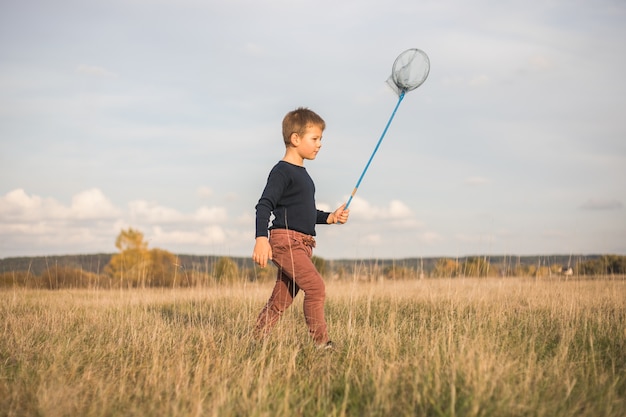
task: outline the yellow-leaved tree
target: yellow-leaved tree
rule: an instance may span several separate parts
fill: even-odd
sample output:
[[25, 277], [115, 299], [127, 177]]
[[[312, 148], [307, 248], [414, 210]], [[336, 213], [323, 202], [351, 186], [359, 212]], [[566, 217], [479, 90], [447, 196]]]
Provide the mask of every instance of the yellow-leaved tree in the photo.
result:
[[453, 259], [445, 258], [439, 258], [434, 268], [433, 273], [433, 277], [454, 277], [458, 276], [459, 268], [459, 263]]
[[119, 282], [121, 286], [139, 287], [152, 286], [169, 286], [175, 283], [177, 259], [172, 253], [159, 249], [150, 250], [142, 232], [133, 228], [129, 228], [121, 231], [116, 240], [115, 245], [119, 252], [113, 256], [105, 269], [106, 273]]

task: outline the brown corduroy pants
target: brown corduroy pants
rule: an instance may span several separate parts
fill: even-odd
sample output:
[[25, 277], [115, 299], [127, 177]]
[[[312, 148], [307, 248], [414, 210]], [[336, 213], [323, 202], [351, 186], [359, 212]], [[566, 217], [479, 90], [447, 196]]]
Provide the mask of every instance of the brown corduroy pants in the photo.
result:
[[279, 320], [285, 310], [289, 307], [300, 290], [305, 294], [303, 303], [305, 320], [310, 334], [317, 345], [322, 345], [329, 341], [324, 313], [325, 291], [325, 283], [312, 262], [312, 250], [315, 246], [315, 241], [313, 237], [296, 231], [281, 229], [272, 229], [270, 233], [270, 244], [272, 248], [272, 261], [278, 268], [277, 279], [271, 295], [258, 317], [256, 324], [256, 335], [261, 336], [267, 335]]

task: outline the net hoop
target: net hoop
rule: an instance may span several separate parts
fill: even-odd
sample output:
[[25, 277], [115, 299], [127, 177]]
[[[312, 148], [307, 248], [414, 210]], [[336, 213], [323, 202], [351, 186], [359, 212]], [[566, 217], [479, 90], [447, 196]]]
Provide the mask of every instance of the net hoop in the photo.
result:
[[425, 82], [429, 74], [430, 68], [430, 60], [425, 52], [416, 48], [412, 48], [404, 51], [396, 58], [392, 67], [392, 72], [386, 83], [400, 96], [409, 91], [416, 89]]

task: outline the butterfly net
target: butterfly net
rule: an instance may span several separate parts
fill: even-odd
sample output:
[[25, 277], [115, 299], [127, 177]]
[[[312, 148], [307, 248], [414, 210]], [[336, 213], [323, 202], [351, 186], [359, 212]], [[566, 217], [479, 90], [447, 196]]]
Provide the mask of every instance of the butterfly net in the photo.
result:
[[430, 68], [430, 62], [428, 57], [425, 52], [416, 48], [412, 48], [401, 53], [396, 59], [393, 65], [391, 74], [387, 80], [387, 84], [400, 96], [409, 91], [411, 91], [422, 85], [428, 76]]

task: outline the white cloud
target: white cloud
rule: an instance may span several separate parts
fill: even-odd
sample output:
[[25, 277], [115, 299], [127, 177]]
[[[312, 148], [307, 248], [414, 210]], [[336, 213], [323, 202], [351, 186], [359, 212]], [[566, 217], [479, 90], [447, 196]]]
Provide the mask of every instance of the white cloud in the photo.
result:
[[53, 198], [45, 198], [35, 195], [29, 195], [22, 189], [17, 189], [8, 193], [0, 199], [0, 216], [7, 219], [11, 219], [15, 221], [34, 222], [52, 220], [85, 219], [105, 219], [117, 216], [121, 213], [99, 189], [94, 188], [79, 193], [73, 197], [71, 205], [67, 208]]
[[355, 196], [350, 204], [351, 215], [358, 219], [384, 221], [391, 220], [395, 221], [402, 220], [413, 220], [413, 214], [410, 208], [403, 202], [399, 200], [391, 200], [387, 207], [379, 207], [371, 205], [369, 202], [361, 198]]
[[116, 214], [121, 214], [98, 189], [86, 190], [74, 196], [70, 205], [66, 206], [52, 198], [45, 198], [35, 195], [28, 195], [22, 188], [10, 192], [0, 198], [0, 256], [31, 254], [38, 255], [72, 253], [91, 253], [112, 250], [116, 232], [110, 226]]
[[233, 225], [228, 222], [228, 211], [223, 207], [201, 207], [193, 212], [187, 213], [152, 202], [137, 200], [129, 202], [127, 210], [117, 209], [100, 189], [93, 188], [78, 193], [72, 197], [71, 203], [67, 206], [53, 199], [28, 194], [22, 189], [13, 190], [0, 198], [0, 234], [3, 238], [0, 249], [5, 255], [25, 253], [45, 254], [64, 253], [106, 252], [113, 251], [115, 238], [123, 228], [134, 227], [143, 232], [151, 247], [159, 247], [166, 250], [175, 250], [189, 247], [208, 251], [217, 245], [221, 248], [249, 243], [252, 233], [243, 233], [236, 228], [250, 229], [254, 223], [249, 214], [241, 217]]
[[137, 222], [153, 224], [180, 222], [184, 220], [184, 215], [177, 210], [159, 205], [155, 202], [149, 202], [141, 200], [136, 200], [129, 203], [129, 213], [131, 219]]
[[51, 222], [38, 222], [36, 223], [0, 223], [0, 234], [5, 237], [12, 236], [23, 236], [21, 237], [37, 236], [49, 234], [54, 234], [58, 232], [58, 226]]
[[81, 192], [72, 198], [70, 217], [75, 217], [79, 219], [99, 219], [112, 218], [120, 215], [120, 210], [116, 208], [106, 196], [98, 188], [92, 188], [92, 189]]
[[151, 240], [153, 244], [167, 246], [187, 245], [202, 246], [208, 247], [212, 245], [225, 243], [227, 239], [227, 234], [221, 226], [209, 226], [202, 229], [189, 231], [185, 230], [171, 230], [167, 231], [158, 225], [152, 228]]
[[405, 219], [411, 217], [412, 215], [411, 209], [404, 203], [398, 200], [392, 200], [389, 204], [388, 210], [389, 216], [393, 219]]
[[228, 221], [228, 213], [226, 209], [222, 207], [208, 207], [202, 206], [195, 212], [193, 217], [196, 221], [204, 223], [217, 223], [224, 222]]
[[251, 213], [247, 212], [245, 212], [239, 216], [234, 220], [237, 225], [249, 227], [250, 229], [254, 227], [255, 219], [255, 218]]
[[223, 207], [213, 207], [201, 206], [195, 212], [186, 214], [172, 208], [163, 206], [155, 202], [149, 202], [141, 200], [136, 200], [129, 203], [129, 209], [130, 219], [136, 222], [144, 224], [167, 224], [178, 223], [183, 224], [202, 223], [215, 224], [228, 222], [229, 218], [227, 209]]
[[[330, 212], [334, 209], [331, 209], [330, 205], [322, 202], [316, 202], [316, 205], [317, 209], [328, 212]], [[352, 209], [352, 207], [349, 208]]]
[[48, 219], [63, 218], [67, 216], [68, 210], [55, 200], [49, 198], [45, 199], [36, 195], [29, 196], [23, 189], [16, 189], [8, 193], [0, 199], [0, 218], [8, 220], [19, 221], [28, 221], [37, 220], [43, 217]]

